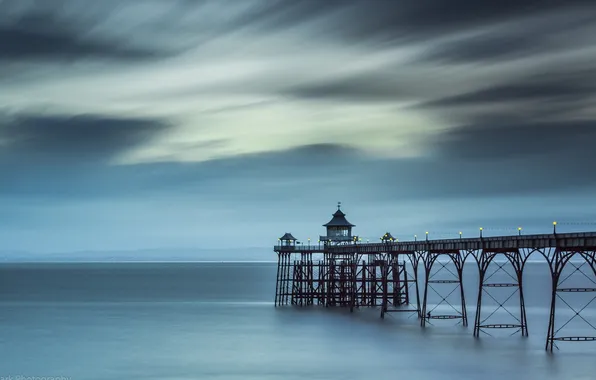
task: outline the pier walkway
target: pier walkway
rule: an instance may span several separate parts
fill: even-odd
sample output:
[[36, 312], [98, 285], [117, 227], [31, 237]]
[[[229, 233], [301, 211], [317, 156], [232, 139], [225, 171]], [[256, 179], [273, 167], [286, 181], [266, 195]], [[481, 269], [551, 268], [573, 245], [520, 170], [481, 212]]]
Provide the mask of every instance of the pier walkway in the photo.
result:
[[[552, 286], [548, 328], [545, 349], [551, 351], [559, 341], [596, 341], [596, 323], [587, 319], [582, 314], [590, 303], [596, 299], [596, 232], [570, 233], [556, 233], [556, 222], [552, 234], [545, 234], [431, 240], [427, 239], [399, 242], [388, 233], [384, 234], [379, 243], [363, 243], [351, 233], [352, 226], [338, 208], [331, 222], [326, 224], [327, 234], [316, 244], [298, 244], [290, 232], [281, 237], [274, 249], [278, 256], [275, 305], [290, 305], [299, 306], [316, 305], [347, 307], [351, 310], [362, 307], [379, 307], [381, 317], [394, 312], [415, 314], [423, 327], [432, 320], [455, 320], [464, 326], [468, 326], [468, 320], [463, 281], [464, 264], [471, 264], [478, 273], [478, 294], [473, 331], [475, 338], [492, 329], [512, 329], [524, 336], [528, 335], [522, 274], [531, 255], [540, 258], [548, 264]], [[595, 330], [594, 336], [566, 334], [564, 328], [575, 318], [581, 319]], [[514, 321], [494, 321], [498, 316], [494, 310], [483, 311], [483, 301], [486, 296], [497, 302], [497, 309], [503, 309]], [[510, 303], [499, 301], [492, 295], [501, 288], [513, 290], [507, 301], [517, 294], [518, 302], [512, 307]], [[579, 293], [587, 294], [589, 302], [582, 307], [572, 307], [565, 297]], [[429, 290], [440, 296], [441, 302], [451, 313], [428, 303]], [[556, 320], [557, 308], [570, 307], [573, 316], [567, 321]], [[494, 281], [496, 272], [501, 272], [506, 281]], [[452, 290], [447, 296], [440, 292], [441, 286]], [[568, 281], [575, 275], [579, 281]], [[458, 302], [453, 302], [454, 295], [458, 298]]]

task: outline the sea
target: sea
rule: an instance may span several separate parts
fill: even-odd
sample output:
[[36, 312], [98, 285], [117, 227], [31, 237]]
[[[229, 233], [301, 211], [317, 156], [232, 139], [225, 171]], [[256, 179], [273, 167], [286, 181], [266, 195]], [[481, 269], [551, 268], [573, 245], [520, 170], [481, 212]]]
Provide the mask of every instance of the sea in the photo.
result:
[[[463, 326], [460, 320], [434, 320], [423, 329], [414, 313], [391, 313], [381, 320], [378, 308], [362, 308], [352, 312], [341, 308], [274, 306], [276, 264], [269, 262], [207, 262], [184, 263], [147, 262], [143, 263], [3, 263], [0, 267], [0, 379], [124, 380], [251, 379], [259, 380], [278, 379], [378, 380], [403, 378], [416, 380], [461, 379], [503, 380], [596, 379], [596, 342], [559, 342], [552, 354], [545, 351], [551, 292], [549, 268], [546, 264], [529, 263], [524, 274], [525, 297], [530, 337], [522, 337], [514, 330], [493, 330], [475, 339], [472, 334], [478, 287], [477, 271], [473, 265], [465, 267], [464, 280], [469, 326]], [[571, 295], [584, 298], [561, 300], [557, 305], [557, 328], [569, 329], [571, 335], [596, 336], [596, 302], [582, 309], [595, 293]], [[519, 296], [508, 297], [509, 287], [484, 296], [483, 313], [498, 322], [519, 315]], [[446, 284], [435, 284], [428, 291], [429, 308], [435, 313], [459, 310], [461, 296]], [[502, 302], [506, 309], [496, 308]]]

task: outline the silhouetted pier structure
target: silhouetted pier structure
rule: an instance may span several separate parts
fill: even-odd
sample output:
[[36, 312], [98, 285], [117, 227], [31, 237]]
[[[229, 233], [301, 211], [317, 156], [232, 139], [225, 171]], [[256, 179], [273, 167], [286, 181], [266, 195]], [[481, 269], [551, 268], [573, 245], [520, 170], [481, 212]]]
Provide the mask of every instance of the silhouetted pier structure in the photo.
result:
[[[582, 312], [596, 297], [596, 232], [557, 234], [555, 221], [552, 234], [522, 235], [511, 236], [483, 237], [481, 228], [479, 238], [461, 238], [455, 239], [429, 240], [427, 232], [426, 239], [400, 242], [389, 233], [385, 233], [378, 243], [363, 243], [361, 238], [352, 235], [353, 225], [346, 220], [339, 205], [332, 220], [326, 224], [327, 235], [321, 236], [316, 244], [299, 244], [290, 232], [282, 236], [274, 249], [278, 256], [275, 305], [322, 305], [326, 307], [345, 307], [352, 310], [362, 307], [378, 307], [382, 318], [388, 313], [412, 313], [418, 317], [422, 327], [432, 320], [456, 320], [464, 326], [468, 324], [463, 278], [464, 263], [474, 261], [479, 276], [473, 334], [476, 338], [492, 329], [512, 329], [524, 336], [528, 336], [523, 280], [523, 272], [529, 257], [534, 254], [543, 257], [549, 265], [551, 281], [551, 298], [548, 329], [546, 339], [546, 350], [552, 351], [556, 341], [596, 341], [596, 326], [582, 316]], [[584, 320], [595, 332], [593, 336], [565, 335], [563, 330], [575, 317]], [[595, 295], [583, 308], [573, 307], [564, 298], [570, 294], [591, 292]], [[569, 320], [561, 322], [555, 318], [561, 305], [569, 307], [574, 314]], [[487, 296], [496, 302], [494, 310], [483, 311], [483, 302]], [[500, 301], [493, 295], [500, 290], [508, 290], [512, 292], [505, 301]], [[428, 298], [430, 290], [442, 300], [429, 309]], [[501, 308], [513, 321], [495, 321]], [[571, 284], [570, 279], [575, 275], [584, 282]], [[517, 295], [516, 307], [505, 304]], [[493, 280], [500, 272], [507, 281]], [[442, 304], [450, 312], [438, 307]]]

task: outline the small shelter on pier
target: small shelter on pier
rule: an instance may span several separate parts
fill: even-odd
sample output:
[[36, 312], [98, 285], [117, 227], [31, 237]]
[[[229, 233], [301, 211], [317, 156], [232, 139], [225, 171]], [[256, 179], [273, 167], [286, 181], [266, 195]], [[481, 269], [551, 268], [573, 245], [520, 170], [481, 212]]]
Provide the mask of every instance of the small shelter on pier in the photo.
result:
[[387, 243], [392, 242], [397, 240], [392, 236], [390, 232], [386, 232], [380, 239], [383, 243]]
[[295, 246], [297, 239], [290, 233], [285, 233], [282, 237], [278, 239], [280, 242], [281, 247], [287, 248], [290, 247], [295, 247]]
[[333, 218], [327, 223], [323, 225], [327, 230], [326, 236], [320, 236], [320, 241], [327, 243], [332, 243], [336, 244], [345, 243], [351, 243], [358, 240], [358, 236], [352, 236], [352, 227], [356, 227], [345, 219], [346, 214], [341, 211], [341, 202], [338, 202], [338, 210], [333, 214]]

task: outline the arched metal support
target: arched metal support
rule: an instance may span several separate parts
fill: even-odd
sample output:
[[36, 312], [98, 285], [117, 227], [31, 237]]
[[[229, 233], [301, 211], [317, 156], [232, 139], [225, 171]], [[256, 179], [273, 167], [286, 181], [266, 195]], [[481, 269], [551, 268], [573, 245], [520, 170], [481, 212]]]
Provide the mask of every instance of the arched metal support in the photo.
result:
[[[463, 287], [463, 268], [466, 256], [462, 256], [459, 251], [431, 252], [427, 252], [421, 254], [421, 258], [424, 265], [425, 275], [424, 291], [421, 314], [421, 325], [423, 328], [430, 319], [460, 319], [463, 326], [468, 326], [467, 312]], [[441, 297], [441, 301], [433, 308], [429, 310], [427, 309], [428, 293], [429, 287]], [[445, 263], [437, 262], [441, 267], [433, 274], [431, 273], [434, 265], [439, 257], [448, 257], [455, 267], [455, 273], [448, 268]], [[431, 284], [448, 284], [457, 285], [445, 296], [441, 295]], [[447, 300], [448, 297], [460, 288], [461, 309], [459, 310]], [[446, 304], [454, 310], [456, 314], [433, 314], [433, 311], [442, 304]], [[448, 272], [448, 278], [435, 279], [436, 274]]]
[[[516, 329], [515, 333], [520, 331], [522, 336], [528, 336], [527, 320], [523, 287], [523, 272], [526, 262], [533, 251], [513, 249], [489, 250], [485, 249], [483, 250], [470, 252], [476, 260], [479, 272], [479, 284], [477, 304], [474, 327], [473, 337], [479, 337], [481, 332], [491, 335], [483, 329]], [[482, 319], [482, 302], [484, 293], [498, 304], [494, 311]], [[500, 310], [505, 310], [515, 321], [515, 323], [487, 323]], [[491, 294], [490, 289], [502, 288], [514, 289], [512, 293], [504, 300], [498, 300]], [[509, 310], [506, 303], [518, 292], [519, 300], [519, 316], [517, 316]], [[491, 281], [492, 277], [499, 274], [505, 274], [510, 278], [505, 282], [497, 282]], [[493, 260], [500, 255], [503, 256], [508, 260], [503, 263], [497, 263]], [[505, 268], [506, 264], [510, 264], [513, 270], [514, 274], [509, 273]], [[491, 264], [495, 264], [497, 268], [489, 274], [488, 272]]]
[[[542, 253], [548, 262], [552, 281], [552, 286], [551, 303], [545, 349], [551, 352], [553, 351], [553, 347], [557, 347], [555, 342], [568, 341], [566, 342], [589, 341], [596, 341], [596, 334], [592, 336], [588, 336], [584, 335], [580, 336], [575, 335], [569, 336], [559, 334], [573, 319], [578, 318], [582, 320], [596, 332], [596, 323], [585, 318], [581, 314], [596, 298], [591, 294], [596, 294], [596, 249], [591, 250], [566, 248], [558, 248], [546, 250]], [[558, 299], [575, 314], [564, 323], [557, 328], [555, 319], [557, 307], [556, 307]], [[590, 300], [580, 309], [573, 307], [565, 300], [564, 295], [568, 295], [572, 293], [579, 293], [590, 294]], [[567, 287], [562, 286], [574, 276], [579, 276], [587, 286], [580, 287], [576, 285]], [[565, 269], [572, 266], [571, 272], [563, 276]], [[571, 260], [578, 257], [583, 259], [577, 263]]]

